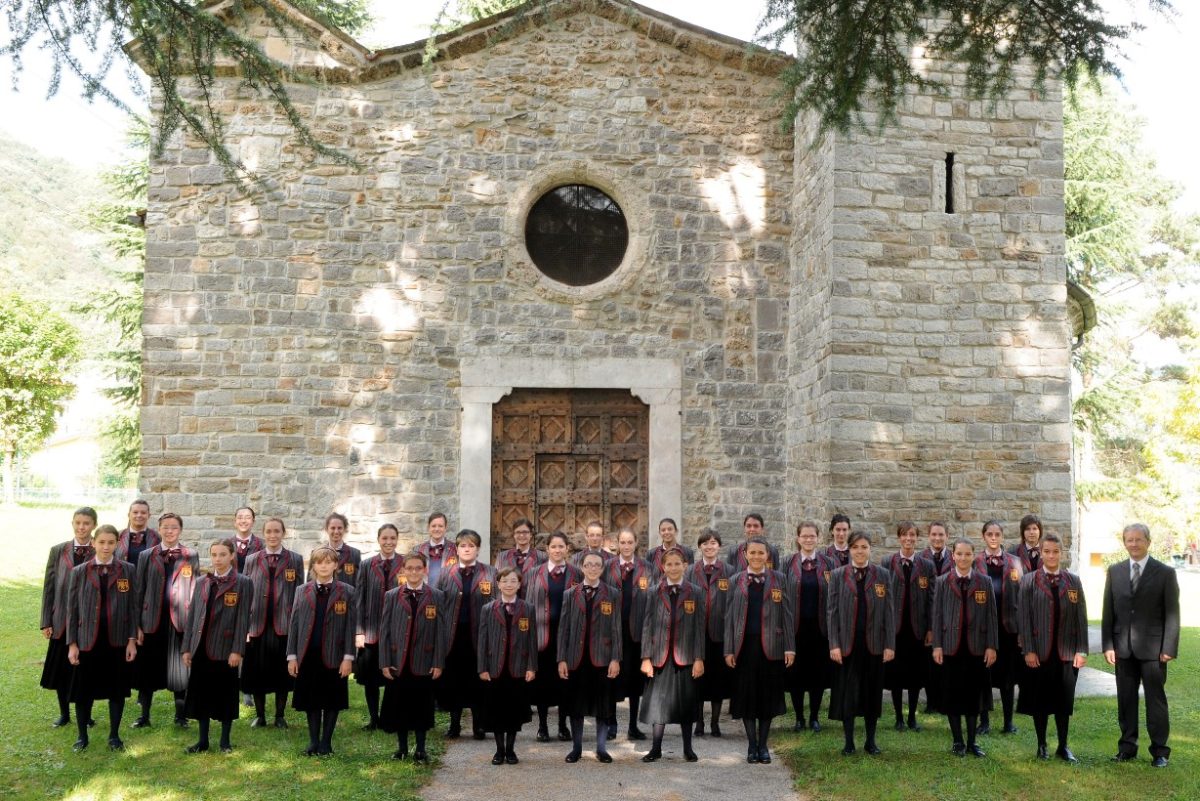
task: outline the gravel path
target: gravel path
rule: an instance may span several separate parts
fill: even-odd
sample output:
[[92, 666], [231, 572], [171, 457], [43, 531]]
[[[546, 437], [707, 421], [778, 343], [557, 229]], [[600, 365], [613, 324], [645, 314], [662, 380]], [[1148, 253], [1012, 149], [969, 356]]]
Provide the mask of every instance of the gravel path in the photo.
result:
[[[650, 765], [640, 761], [649, 748], [649, 741], [631, 742], [624, 737], [628, 710], [623, 703], [618, 709], [618, 737], [607, 746], [615, 762], [605, 765], [594, 758], [595, 735], [591, 720], [586, 721], [583, 758], [574, 766], [563, 762], [571, 743], [536, 743], [536, 721], [524, 728], [516, 740], [516, 752], [521, 761], [517, 766], [494, 766], [489, 763], [494, 752], [494, 740], [474, 741], [469, 737], [451, 742], [431, 783], [421, 792], [424, 801], [458, 801], [495, 797], [498, 792], [504, 797], [537, 801], [558, 801], [567, 798], [589, 801], [610, 797], [650, 801], [720, 801], [747, 795], [752, 784], [754, 797], [783, 801], [800, 798], [794, 791], [790, 773], [779, 758], [770, 765], [750, 765], [745, 762], [746, 745], [740, 722], [722, 718], [723, 738], [695, 738], [693, 748], [701, 759], [695, 764], [684, 763], [678, 725], [669, 727], [663, 743], [663, 759]], [[551, 712], [551, 729], [553, 733], [555, 717]]]

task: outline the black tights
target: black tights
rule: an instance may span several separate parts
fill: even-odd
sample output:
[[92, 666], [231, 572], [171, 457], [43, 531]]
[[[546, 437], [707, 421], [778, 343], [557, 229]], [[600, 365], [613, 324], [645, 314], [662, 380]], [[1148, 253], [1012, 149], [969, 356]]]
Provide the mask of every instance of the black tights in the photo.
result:
[[[88, 724], [91, 719], [94, 701], [90, 699], [76, 702], [76, 720], [80, 740], [88, 741]], [[109, 739], [119, 739], [119, 728], [125, 704], [125, 698], [115, 698], [109, 700]]]
[[[425, 752], [427, 730], [422, 729], [414, 730], [415, 744], [415, 751], [420, 752]], [[406, 754], [408, 751], [408, 730], [404, 729], [398, 729], [397, 734], [398, 750]]]
[[800, 721], [804, 720], [804, 694], [809, 695], [809, 721], [817, 721], [823, 698], [823, 689], [814, 689], [795, 691], [790, 693], [796, 720]]
[[[999, 687], [1004, 725], [1006, 729], [1013, 725], [1014, 705], [1014, 686], [1011, 682]], [[980, 723], [983, 725], [990, 725], [990, 716], [988, 711], [983, 711], [980, 716]]]
[[[691, 720], [680, 723], [681, 727], [682, 743], [684, 752], [688, 753], [692, 751], [693, 724]], [[667, 724], [653, 724], [652, 731], [652, 751], [656, 753], [661, 753], [661, 747]]]
[[[719, 700], [710, 701], [711, 710], [710, 721], [710, 729], [717, 729], [719, 726], [719, 720], [723, 702]], [[700, 701], [697, 705], [694, 717], [700, 733], [703, 734], [703, 708], [704, 702]]]
[[[864, 717], [865, 747], [869, 748], [876, 745], [876, 734], [878, 718], [872, 717]], [[855, 749], [855, 744], [854, 728], [856, 718], [854, 717], [843, 718], [844, 745], [846, 749]]]
[[[582, 749], [584, 715], [570, 717], [573, 746], [574, 751], [579, 753]], [[596, 730], [596, 753], [605, 753], [608, 731], [607, 721], [597, 716], [595, 720]]]
[[[496, 749], [496, 755], [504, 755], [511, 756], [515, 755], [514, 749], [517, 730], [510, 730], [508, 731], [497, 731], [493, 732]], [[423, 751], [423, 745], [418, 748]]]
[[[197, 745], [203, 748], [209, 747], [210, 724], [210, 718], [204, 717], [198, 720], [199, 738]], [[219, 721], [221, 725], [220, 744], [221, 749], [231, 748], [230, 736], [232, 723], [232, 720]]]
[[964, 716], [966, 720], [966, 729], [967, 735], [966, 746], [975, 746], [979, 716], [975, 714], [962, 715], [956, 714], [948, 714], [948, 720], [955, 746], [964, 744], [962, 722]]
[[[148, 722], [151, 717], [151, 713], [154, 691], [152, 690], [140, 690], [138, 696], [137, 702], [141, 710], [140, 716]], [[178, 721], [184, 720], [184, 706], [186, 695], [185, 691], [173, 692], [175, 707], [175, 720]]]
[[[918, 703], [918, 698], [920, 689], [908, 689], [908, 724], [910, 727], [916, 725], [916, 711]], [[903, 712], [903, 690], [895, 689], [891, 691], [892, 699], [896, 719], [898, 723], [904, 719]]]
[[331, 741], [339, 714], [338, 710], [307, 711], [307, 722], [310, 740], [309, 747], [315, 749], [331, 750]]
[[379, 721], [380, 690], [378, 686], [364, 686], [364, 693], [370, 721], [372, 725], [377, 725]]
[[772, 718], [755, 719], [746, 717], [742, 721], [747, 738], [749, 746], [760, 750], [768, 748], [768, 742]]
[[[1070, 716], [1064, 713], [1056, 713], [1054, 717], [1057, 737], [1057, 747], [1064, 750], [1067, 746]], [[1041, 714], [1033, 716], [1033, 719], [1039, 746], [1045, 746], [1047, 741], [1048, 715]]]
[[60, 717], [65, 721], [70, 721], [70, 694], [69, 689], [58, 689], [56, 692], [60, 714]]
[[[288, 692], [275, 692], [275, 719], [284, 718], [287, 705]], [[257, 718], [265, 719], [266, 693], [258, 693], [253, 695], [255, 714]]]
[[[628, 731], [632, 732], [637, 730], [638, 715], [640, 706], [640, 696], [630, 696], [628, 700], [629, 708], [630, 712], [629, 717]], [[610, 714], [608, 722], [611, 727], [617, 725], [616, 708], [616, 704], [614, 701]]]
[[[549, 706], [538, 705], [537, 710], [539, 721], [539, 731], [548, 731], [548, 722]], [[566, 720], [563, 714], [561, 707], [558, 707], [558, 728], [560, 732], [566, 729]]]

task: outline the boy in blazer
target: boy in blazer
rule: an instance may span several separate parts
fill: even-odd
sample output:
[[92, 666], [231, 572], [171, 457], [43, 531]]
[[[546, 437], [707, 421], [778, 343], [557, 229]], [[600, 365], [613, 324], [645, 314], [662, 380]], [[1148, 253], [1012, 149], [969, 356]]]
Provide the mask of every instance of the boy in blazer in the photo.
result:
[[460, 736], [462, 710], [467, 707], [472, 710], [473, 733], [476, 739], [483, 739], [485, 734], [480, 725], [478, 703], [480, 689], [476, 669], [476, 646], [482, 607], [496, 597], [495, 569], [477, 561], [481, 539], [474, 530], [464, 529], [457, 534], [455, 543], [456, 561], [444, 568], [436, 586], [444, 595], [448, 646], [445, 669], [437, 698], [439, 708], [450, 712], [450, 724], [446, 736], [452, 739]]
[[137, 585], [139, 589], [139, 622], [137, 635], [139, 652], [136, 668], [141, 714], [133, 725], [134, 729], [149, 726], [153, 692], [164, 688], [174, 693], [175, 701], [175, 725], [187, 726], [183, 708], [187, 684], [187, 670], [182, 661], [182, 642], [195, 584], [199, 579], [199, 557], [197, 552], [180, 544], [183, 524], [180, 516], [169, 512], [160, 516], [158, 523], [161, 539], [159, 546], [142, 552], [137, 565]]
[[221, 722], [220, 749], [226, 753], [231, 752], [230, 732], [232, 723], [238, 716], [238, 671], [247, 647], [253, 591], [253, 582], [235, 571], [236, 547], [231, 538], [214, 542], [210, 548], [212, 573], [201, 578], [196, 584], [184, 636], [182, 659], [189, 672], [188, 692], [185, 701], [185, 714], [199, 723], [199, 740], [187, 749], [187, 753], [208, 752], [210, 720], [215, 719]]
[[348, 708], [347, 679], [353, 667], [357, 599], [353, 585], [333, 579], [340, 563], [336, 549], [320, 546], [312, 553], [311, 562], [314, 580], [301, 586], [297, 592], [290, 617], [286, 648], [288, 672], [295, 681], [294, 708], [306, 713], [309, 735], [308, 756], [332, 754], [332, 737], [340, 711]]
[[578, 762], [581, 756], [584, 716], [595, 717], [597, 737], [596, 756], [601, 763], [612, 762], [605, 747], [610, 732], [608, 721], [615, 703], [613, 682], [622, 668], [621, 598], [617, 590], [599, 579], [606, 566], [600, 554], [588, 553], [581, 562], [584, 582], [565, 591], [557, 647], [557, 668], [560, 679], [566, 681], [565, 702], [572, 726], [573, 747], [565, 759], [569, 763]]
[[296, 590], [304, 581], [303, 560], [300, 554], [285, 548], [282, 543], [286, 533], [285, 523], [280, 518], [269, 518], [263, 525], [264, 549], [248, 555], [243, 573], [253, 582], [253, 604], [251, 608], [250, 635], [241, 681], [242, 691], [252, 695], [255, 709], [253, 728], [266, 726], [265, 707], [267, 692], [275, 695], [275, 728], [286, 728], [285, 710], [293, 682], [288, 673], [286, 655], [286, 638]]
[[136, 566], [142, 551], [153, 549], [160, 543], [161, 537], [157, 531], [148, 527], [150, 508], [147, 501], [139, 499], [131, 503], [128, 512], [128, 526], [120, 532], [115, 556], [119, 560], [128, 562]]
[[132, 564], [114, 558], [117, 542], [117, 532], [113, 526], [105, 525], [96, 529], [93, 539], [96, 554], [93, 559], [74, 568], [71, 575], [65, 636], [69, 662], [76, 667], [71, 693], [76, 705], [76, 715], [79, 737], [74, 747], [79, 752], [88, 746], [88, 726], [94, 701], [104, 699], [109, 701], [110, 728], [108, 742], [110, 750], [124, 750], [119, 734], [119, 725], [132, 680], [132, 663], [136, 657], [137, 593], [135, 570]]
[[[991, 579], [974, 569], [974, 545], [969, 540], [960, 539], [954, 543], [952, 571], [938, 578], [932, 608], [933, 660], [945, 668], [941, 675], [945, 684], [942, 711], [947, 714], [953, 738], [952, 753], [960, 757], [969, 752], [978, 757], [986, 756], [975, 742], [979, 713], [992, 705], [988, 669], [995, 663], [998, 644], [999, 619]], [[967, 723], [967, 740], [963, 742], [962, 719], [965, 715]]]
[[730, 546], [725, 555], [725, 559], [733, 568], [735, 573], [745, 570], [747, 566], [746, 550], [750, 540], [759, 539], [765, 543], [768, 550], [766, 569], [771, 570], [780, 570], [782, 566], [780, 555], [777, 547], [766, 541], [765, 526], [763, 516], [757, 513], [749, 513], [743, 520], [743, 529], [744, 537], [743, 541]]
[[697, 545], [701, 556], [685, 570], [685, 579], [700, 588], [706, 595], [704, 673], [700, 681], [699, 695], [695, 717], [695, 736], [705, 736], [703, 703], [708, 700], [711, 709], [710, 730], [713, 736], [720, 737], [719, 716], [724, 699], [729, 698], [729, 673], [724, 661], [723, 641], [727, 604], [731, 588], [731, 579], [734, 574], [732, 566], [720, 558], [722, 543], [719, 533], [715, 529], [705, 528], [698, 536]]
[[383, 602], [378, 644], [380, 670], [386, 682], [383, 709], [383, 725], [387, 731], [396, 731], [398, 747], [392, 758], [400, 760], [408, 757], [408, 732], [413, 730], [415, 737], [414, 762], [427, 762], [426, 732], [434, 726], [434, 683], [442, 674], [448, 646], [444, 595], [427, 584], [427, 561], [424, 555], [415, 551], [403, 557], [402, 584], [387, 592]]
[[356, 662], [354, 671], [356, 682], [363, 687], [370, 720], [364, 729], [370, 731], [378, 728], [380, 721], [380, 689], [383, 684], [379, 654], [380, 627], [386, 593], [403, 583], [403, 557], [397, 554], [398, 530], [393, 524], [385, 523], [378, 529], [377, 536], [380, 552], [362, 561], [357, 587], [358, 605], [358, 618], [356, 622]]
[[[496, 751], [491, 761], [493, 765], [516, 765], [519, 761], [514, 751], [516, 734], [531, 718], [529, 689], [536, 676], [538, 662], [532, 606], [518, 596], [523, 574], [514, 567], [505, 567], [497, 573], [498, 597], [483, 606], [476, 651], [478, 678], [483, 688], [485, 720], [482, 727], [493, 732]], [[563, 557], [566, 550], [565, 537], [561, 543]]]
[[[891, 691], [897, 731], [921, 730], [916, 718], [917, 699], [928, 678], [927, 649], [932, 641], [930, 618], [934, 588], [937, 575], [933, 562], [922, 557], [916, 551], [918, 531], [915, 523], [905, 521], [898, 525], [898, 535], [902, 549], [881, 562], [893, 576], [896, 608], [896, 655], [885, 671], [885, 682]], [[903, 714], [903, 693], [908, 690], [908, 714], [906, 723]]]
[[1149, 555], [1150, 531], [1143, 523], [1127, 525], [1122, 536], [1129, 558], [1110, 567], [1106, 573], [1102, 618], [1102, 640], [1106, 661], [1116, 667], [1119, 719], [1121, 734], [1115, 761], [1127, 761], [1136, 758], [1138, 746], [1138, 688], [1142, 687], [1146, 701], [1146, 726], [1151, 739], [1150, 753], [1153, 767], [1167, 767], [1169, 759], [1169, 714], [1165, 688], [1168, 663], [1178, 656], [1180, 629], [1179, 587], [1175, 571]]
[[88, 506], [75, 510], [72, 519], [73, 538], [51, 547], [45, 570], [40, 615], [40, 627], [43, 635], [48, 642], [40, 683], [41, 688], [55, 690], [59, 708], [59, 717], [52, 725], [57, 728], [70, 723], [70, 691], [73, 669], [68, 659], [68, 650], [65, 638], [71, 573], [74, 568], [92, 559], [95, 554], [91, 536], [97, 525], [96, 511]]

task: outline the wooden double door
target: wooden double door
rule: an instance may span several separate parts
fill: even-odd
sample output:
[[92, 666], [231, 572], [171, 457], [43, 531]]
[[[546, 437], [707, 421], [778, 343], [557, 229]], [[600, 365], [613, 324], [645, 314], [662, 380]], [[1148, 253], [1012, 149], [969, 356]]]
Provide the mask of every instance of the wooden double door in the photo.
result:
[[584, 529], [592, 520], [599, 520], [609, 534], [626, 525], [638, 533], [641, 546], [646, 544], [648, 516], [648, 407], [626, 390], [562, 390], [518, 389], [494, 405], [492, 453], [492, 555], [512, 546], [511, 528], [514, 521], [523, 517], [535, 522], [535, 534], [543, 536], [559, 531], [568, 535], [574, 547], [582, 546]]

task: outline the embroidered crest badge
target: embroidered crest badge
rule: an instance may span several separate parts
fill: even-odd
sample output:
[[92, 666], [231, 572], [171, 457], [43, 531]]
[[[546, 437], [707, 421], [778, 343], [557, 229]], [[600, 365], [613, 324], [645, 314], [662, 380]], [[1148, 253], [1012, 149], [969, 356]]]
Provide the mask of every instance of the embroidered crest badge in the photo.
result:
[[117, 579], [116, 586], [117, 590], [122, 593], [129, 592], [130, 588], [130, 580], [123, 578]]
[[887, 593], [886, 592], [886, 585], [882, 583], [876, 583], [874, 586], [875, 595], [879, 598], [885, 598]]
[[433, 620], [437, 618], [437, 609], [436, 605], [430, 604], [425, 607], [425, 616], [427, 620]]
[[974, 593], [974, 598], [976, 603], [980, 605], [986, 604], [987, 600], [987, 594], [985, 590], [976, 590]]
[[518, 630], [522, 632], [528, 632], [530, 626], [529, 617], [522, 617], [518, 619]]
[[685, 600], [683, 603], [683, 609], [686, 614], [693, 614], [695, 611], [695, 600]]
[[239, 593], [235, 592], [226, 592], [223, 597], [224, 605], [228, 607], [233, 607], [237, 605]]
[[345, 615], [347, 611], [347, 604], [345, 600], [337, 600], [334, 605], [334, 610], [335, 614], [340, 615]]
[[729, 587], [729, 583], [728, 579], [720, 578], [717, 582], [717, 586], [720, 591], [728, 591]]

